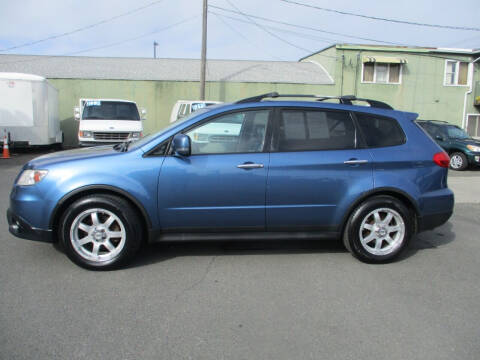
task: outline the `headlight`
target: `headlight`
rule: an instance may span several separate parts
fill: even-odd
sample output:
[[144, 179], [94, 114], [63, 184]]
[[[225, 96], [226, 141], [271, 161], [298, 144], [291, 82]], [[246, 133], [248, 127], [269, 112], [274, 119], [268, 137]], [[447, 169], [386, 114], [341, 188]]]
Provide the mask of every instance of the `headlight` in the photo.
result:
[[39, 182], [47, 175], [48, 171], [49, 170], [24, 170], [19, 177], [17, 181], [17, 185], [21, 185], [26, 186], [33, 185]]
[[131, 138], [136, 139], [140, 138], [142, 136], [141, 132], [132, 132], [131, 134]]
[[87, 138], [92, 137], [92, 132], [90, 131], [79, 131], [79, 137], [83, 137]]
[[471, 145], [467, 145], [467, 148], [471, 151], [476, 152], [480, 152], [480, 146]]

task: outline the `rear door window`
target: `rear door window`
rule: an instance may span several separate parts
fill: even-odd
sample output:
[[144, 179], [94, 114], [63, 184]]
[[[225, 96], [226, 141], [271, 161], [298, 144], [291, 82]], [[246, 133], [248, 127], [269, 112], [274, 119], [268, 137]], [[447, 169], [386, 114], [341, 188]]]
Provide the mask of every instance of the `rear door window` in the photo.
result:
[[355, 113], [359, 125], [368, 147], [383, 147], [400, 145], [405, 143], [405, 134], [396, 120], [392, 118], [369, 114]]
[[332, 150], [337, 149], [350, 149], [355, 147], [356, 143], [356, 130], [352, 119], [348, 112], [342, 112], [318, 110], [294, 110], [286, 109], [281, 111], [278, 129], [276, 150], [281, 152], [300, 151]]

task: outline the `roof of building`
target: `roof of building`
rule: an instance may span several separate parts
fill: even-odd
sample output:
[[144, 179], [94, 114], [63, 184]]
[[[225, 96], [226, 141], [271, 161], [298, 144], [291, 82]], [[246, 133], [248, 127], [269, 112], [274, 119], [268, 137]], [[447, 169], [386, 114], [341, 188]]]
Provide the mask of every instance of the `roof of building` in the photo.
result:
[[[100, 57], [46, 56], [16, 55], [0, 55], [0, 72], [16, 72], [36, 74], [48, 78], [101, 79], [136, 80], [194, 81], [200, 81], [200, 60], [194, 59], [160, 59], [138, 58]], [[334, 84], [327, 71], [317, 64], [305, 62], [271, 61], [215, 60], [207, 60], [207, 66], [206, 77], [207, 81], [249, 82], [270, 83], [325, 84]]]
[[340, 50], [360, 50], [371, 51], [394, 52], [419, 53], [426, 54], [448, 54], [468, 56], [480, 56], [480, 49], [445, 48], [437, 47], [426, 47], [404, 46], [385, 45], [367, 44], [334, 44], [302, 58], [299, 60], [301, 61], [310, 57], [313, 55], [321, 53], [328, 49], [335, 47]]

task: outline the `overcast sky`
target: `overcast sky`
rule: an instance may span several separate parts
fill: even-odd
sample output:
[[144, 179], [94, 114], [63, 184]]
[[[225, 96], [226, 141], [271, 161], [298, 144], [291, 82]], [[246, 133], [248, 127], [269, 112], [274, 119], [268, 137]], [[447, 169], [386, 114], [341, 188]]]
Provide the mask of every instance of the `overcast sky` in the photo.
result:
[[[176, 58], [199, 58], [201, 45], [201, 22], [202, 0], [164, 0], [144, 9], [77, 33], [0, 53], [15, 54], [24, 54], [135, 57], [153, 57], [153, 41], [158, 42], [157, 57]], [[293, 24], [315, 28], [331, 32], [408, 45], [442, 47], [480, 48], [480, 32], [432, 28], [378, 21], [317, 10], [283, 2], [279, 0], [209, 0], [209, 5], [217, 6], [236, 11], [233, 6], [244, 13]], [[243, 15], [230, 13], [210, 7], [210, 11], [218, 14], [208, 13], [208, 59], [295, 60], [335, 43], [375, 43], [350, 37], [291, 27], [253, 19], [259, 26], [253, 24]], [[67, 32], [93, 24], [149, 4], [156, 0], [0, 0], [0, 50]], [[411, 0], [394, 1], [390, 0], [355, 1], [351, 0], [295, 0], [302, 3], [365, 15], [425, 23], [480, 28], [480, 11], [479, 0], [437, 0], [433, 1]], [[105, 46], [109, 47], [88, 51], [84, 50]]]

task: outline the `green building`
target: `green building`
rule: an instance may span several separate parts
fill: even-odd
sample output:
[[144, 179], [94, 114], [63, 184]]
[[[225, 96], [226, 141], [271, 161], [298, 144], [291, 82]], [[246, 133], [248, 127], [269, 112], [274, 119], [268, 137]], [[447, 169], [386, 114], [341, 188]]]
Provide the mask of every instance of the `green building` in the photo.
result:
[[[480, 50], [403, 47], [337, 44], [301, 59], [297, 62], [266, 61], [212, 60], [207, 61], [206, 99], [227, 102], [267, 92], [328, 95], [355, 95], [359, 97], [376, 99], [389, 103], [396, 109], [417, 112], [421, 119], [444, 120], [463, 127], [473, 136], [480, 136]], [[73, 107], [78, 106], [79, 98], [113, 98], [131, 100], [147, 110], [147, 118], [144, 123], [144, 132], [149, 133], [157, 131], [168, 125], [171, 110], [177, 100], [199, 100], [200, 61], [192, 59], [163, 59], [51, 56], [0, 55], [0, 72], [15, 72], [39, 75], [47, 78], [59, 91], [59, 112], [66, 145], [76, 145], [78, 124], [73, 117]]]
[[360, 98], [370, 98], [380, 100], [388, 103], [397, 109], [419, 113], [419, 119], [448, 121], [464, 128], [473, 136], [480, 137], [480, 50], [389, 46], [337, 44], [301, 59], [300, 62], [314, 62], [325, 68], [334, 80], [334, 95], [355, 95]]

